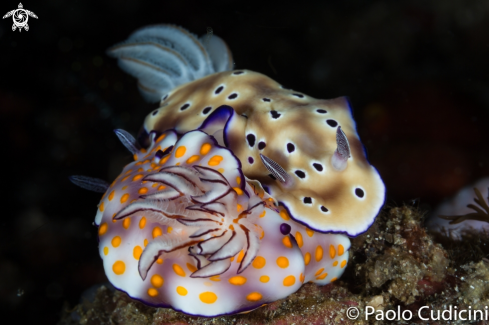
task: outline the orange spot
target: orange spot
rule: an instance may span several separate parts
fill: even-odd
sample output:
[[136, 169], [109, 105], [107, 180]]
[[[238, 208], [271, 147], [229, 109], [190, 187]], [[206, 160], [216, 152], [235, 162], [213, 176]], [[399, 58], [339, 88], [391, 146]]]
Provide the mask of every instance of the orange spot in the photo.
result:
[[229, 283], [234, 284], [232, 285], [240, 286], [245, 284], [247, 280], [245, 277], [241, 276], [235, 276], [229, 279]]
[[200, 156], [196, 155], [191, 156], [189, 159], [187, 159], [186, 163], [189, 164], [190, 164], [200, 159]]
[[139, 224], [139, 228], [142, 229], [145, 227], [146, 223], [146, 218], [144, 216], [140, 219]]
[[237, 259], [237, 263], [240, 263], [244, 257], [244, 252], [242, 249], [238, 255]]
[[149, 288], [147, 292], [149, 296], [154, 297], [158, 295], [158, 291], [154, 288]]
[[237, 204], [237, 210], [238, 212], [242, 210], [242, 206], [239, 204]]
[[308, 228], [306, 228], [306, 232], [309, 237], [312, 237], [314, 235], [314, 231]]
[[216, 275], [209, 278], [211, 281], [219, 282], [220, 280], [219, 275]]
[[329, 273], [325, 273], [321, 275], [316, 277], [317, 280], [322, 280], [326, 278], [328, 274]]
[[123, 227], [126, 229], [128, 229], [130, 225], [130, 217], [129, 219], [128, 217], [124, 219], [123, 222]]
[[125, 203], [128, 199], [129, 198], [129, 194], [127, 193], [123, 195], [120, 200], [121, 203]]
[[315, 258], [318, 263], [322, 258], [323, 256], [323, 248], [321, 246], [317, 246], [315, 254]]
[[197, 271], [197, 267], [196, 267], [193, 265], [189, 263], [186, 264], [186, 265], [190, 272], [194, 272]]
[[212, 292], [204, 292], [199, 295], [199, 299], [204, 303], [211, 304], [217, 301], [217, 297], [218, 298], [216, 294]]
[[221, 174], [224, 173], [224, 168], [220, 168], [219, 167], [218, 172], [220, 172]]
[[152, 184], [152, 186], [153, 188], [158, 186], [160, 184], [157, 183], [156, 183]]
[[278, 257], [276, 261], [277, 265], [281, 268], [287, 268], [289, 265], [289, 261], [286, 257], [282, 256]]
[[[138, 172], [142, 172], [145, 170], [142, 168], [140, 168], [136, 171]], [[143, 164], [147, 162], [150, 162], [148, 161], [144, 161]]]
[[264, 257], [260, 256], [255, 256], [257, 257], [253, 260], [252, 265], [254, 268], [259, 269], [263, 268], [266, 264], [266, 259]]
[[182, 267], [177, 264], [173, 264], [173, 270], [176, 274], [180, 276], [185, 277], [186, 274]]
[[307, 252], [304, 257], [305, 265], [308, 265], [310, 262], [311, 258], [311, 254], [308, 252]]
[[330, 258], [333, 259], [336, 255], [336, 251], [334, 246], [332, 245], [330, 245], [329, 254], [330, 254]]
[[281, 210], [279, 214], [280, 214], [281, 218], [287, 221], [291, 218], [289, 217], [287, 212], [285, 210]]
[[112, 268], [114, 273], [118, 275], [122, 275], [125, 271], [125, 263], [122, 261], [116, 261], [113, 265], [113, 267]]
[[99, 209], [102, 213], [104, 210], [104, 202], [102, 202], [99, 206]]
[[209, 166], [216, 166], [220, 164], [220, 163], [223, 159], [223, 157], [219, 155], [216, 155], [212, 157], [211, 158], [208, 163]]
[[338, 261], [334, 261], [336, 262], [333, 262], [333, 266], [336, 267], [338, 265]]
[[206, 143], [201, 146], [200, 154], [203, 155], [205, 155], [211, 150], [212, 146], [210, 144]]
[[132, 180], [135, 181], [139, 180], [144, 177], [143, 176], [142, 174], [137, 174], [139, 175], [135, 175]]
[[300, 282], [303, 283], [305, 279], [305, 277], [303, 273], [301, 273], [300, 276]]
[[262, 299], [262, 295], [260, 293], [256, 292], [253, 292], [249, 294], [246, 297], [246, 298], [248, 301], [257, 301], [261, 299]]
[[158, 258], [156, 262], [159, 264], [163, 264], [163, 259], [162, 258]]
[[344, 249], [343, 245], [339, 244], [338, 247], [338, 254], [339, 256], [343, 255], [344, 251]]
[[145, 153], [148, 151], [144, 148], [141, 148], [140, 151], [141, 153]]
[[167, 229], [167, 233], [171, 233], [172, 231], [172, 227], [168, 227]]
[[295, 277], [296, 276], [290, 275], [286, 277], [285, 277], [283, 281], [283, 285], [286, 286], [290, 286], [294, 285], [296, 280], [295, 281]]
[[162, 185], [160, 186], [159, 186], [157, 190], [160, 191], [166, 188], [166, 186]]
[[289, 248], [292, 248], [293, 247], [290, 239], [289, 236], [284, 236], [282, 240], [282, 242], [284, 245], [285, 246]]
[[261, 281], [259, 282], [265, 283], [269, 282], [270, 278], [269, 276], [263, 275], [264, 276], [260, 276], [259, 280]]
[[176, 289], [177, 293], [182, 296], [186, 296], [188, 293], [187, 289], [181, 286], [178, 286]]
[[104, 247], [103, 251], [104, 255], [108, 255], [109, 251], [109, 248], [108, 247]]
[[261, 218], [265, 217], [266, 213], [265, 209], [260, 215], [259, 217]]
[[303, 238], [301, 233], [300, 232], [296, 232], [296, 237], [295, 237], [299, 247], [300, 249], [303, 245]]
[[129, 187], [127, 186], [128, 185], [124, 186], [123, 185], [122, 190], [125, 190]]
[[144, 187], [143, 187], [139, 189], [138, 192], [139, 194], [143, 195], [147, 193], [148, 191], [148, 189]]
[[125, 176], [126, 175], [132, 172], [132, 170], [129, 170], [125, 172]]
[[260, 238], [259, 237], [260, 240], [264, 238], [265, 234], [264, 230], [262, 228], [262, 232]]
[[130, 176], [131, 175], [125, 177], [120, 181], [122, 182], [126, 181]]
[[175, 152], [175, 157], [178, 158], [182, 157], [185, 153], [186, 152], [186, 148], [185, 146], [181, 146], [177, 148]]
[[331, 279], [330, 282], [333, 282], [337, 280], [337, 277], [335, 277]]
[[155, 140], [155, 143], [157, 143], [161, 141], [166, 137], [166, 133], [165, 133], [161, 135]]
[[154, 287], [158, 288], [162, 286], [164, 283], [164, 278], [157, 274], [154, 274], [151, 278], [151, 283]]
[[115, 192], [113, 191], [111, 191], [108, 197], [108, 198], [110, 202], [113, 198], [115, 194]]
[[342, 267], [340, 268], [344, 268], [346, 266], [347, 262], [348, 261], [344, 260], [342, 261], [340, 266]]
[[121, 242], [121, 238], [120, 236], [116, 236], [112, 239], [111, 243], [114, 248], [118, 247], [119, 245], [120, 247]]
[[99, 228], [99, 236], [103, 235], [107, 232], [108, 228], [108, 227], [107, 223], [102, 223]]
[[239, 176], [237, 176], [236, 179], [237, 184], [240, 185], [241, 183], [241, 177]]
[[168, 160], [170, 157], [170, 155], [166, 155], [168, 156], [162, 158], [160, 161], [160, 165], [165, 164]]
[[148, 244], [148, 240], [146, 239], [144, 239], [144, 246], [146, 247]]
[[133, 158], [135, 161], [139, 159], [138, 158], [137, 154], [135, 154], [134, 153]]
[[137, 260], [139, 260], [141, 255], [143, 251], [141, 247], [139, 246], [135, 246], [133, 250], [133, 257]]
[[243, 193], [244, 192], [240, 189], [242, 188], [236, 187], [232, 188], [235, 190], [238, 195], [242, 195]]
[[324, 270], [324, 268], [322, 268], [318, 270], [315, 274], [315, 276], [317, 276], [323, 272]]
[[233, 262], [234, 260], [234, 256], [230, 258], [230, 261]]
[[162, 231], [161, 228], [156, 226], [156, 227], [153, 228], [152, 234], [153, 238], [155, 238], [162, 235]]

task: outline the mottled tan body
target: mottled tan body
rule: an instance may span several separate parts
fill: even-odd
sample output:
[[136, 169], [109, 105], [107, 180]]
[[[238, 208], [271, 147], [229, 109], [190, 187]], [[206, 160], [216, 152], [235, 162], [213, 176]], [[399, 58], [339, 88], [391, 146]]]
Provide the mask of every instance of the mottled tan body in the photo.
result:
[[[144, 126], [146, 131], [174, 129], [180, 134], [199, 128], [204, 120], [221, 105], [230, 105], [236, 113], [229, 122], [226, 136], [231, 150], [241, 160], [243, 173], [249, 178], [257, 180], [270, 189], [271, 195], [288, 208], [293, 218], [316, 230], [324, 232], [342, 232], [353, 236], [365, 231], [373, 221], [384, 200], [384, 186], [377, 172], [367, 160], [346, 99], [320, 100], [283, 88], [275, 81], [261, 74], [244, 70], [217, 73], [175, 88], [161, 104], [160, 108], [147, 116]], [[336, 171], [331, 164], [331, 158], [336, 148], [336, 127], [340, 125], [348, 139], [352, 154], [344, 171]], [[293, 179], [292, 186], [286, 188], [279, 182], [269, 177], [270, 173], [260, 161], [260, 153], [279, 163]], [[251, 133], [255, 135], [256, 140], [252, 148], [245, 137]], [[354, 193], [357, 188], [364, 190], [364, 197], [360, 198]], [[289, 153], [286, 146], [291, 142], [296, 149]], [[263, 141], [267, 146], [259, 151], [258, 144]], [[304, 197], [310, 197], [313, 203], [304, 203]], [[331, 126], [326, 120], [334, 120], [338, 125]], [[305, 173], [305, 178], [297, 176], [296, 171]], [[321, 164], [322, 170], [315, 168], [313, 164]], [[209, 106], [213, 108], [205, 114], [204, 109]], [[224, 87], [217, 95], [215, 89]], [[186, 104], [191, 104], [186, 109], [180, 110]], [[249, 157], [253, 158], [253, 163], [249, 163]], [[233, 99], [233, 93], [238, 95]]]

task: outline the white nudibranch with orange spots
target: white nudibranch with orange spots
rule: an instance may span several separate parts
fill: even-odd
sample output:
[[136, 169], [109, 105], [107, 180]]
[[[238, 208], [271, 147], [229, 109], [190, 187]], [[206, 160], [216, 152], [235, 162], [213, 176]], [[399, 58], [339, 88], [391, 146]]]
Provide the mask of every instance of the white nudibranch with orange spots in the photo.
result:
[[368, 163], [346, 100], [318, 100], [285, 89], [269, 78], [250, 71], [231, 71], [232, 56], [224, 42], [215, 36], [199, 39], [179, 27], [163, 25], [144, 28], [131, 35], [129, 40], [109, 50], [124, 70], [138, 78], [140, 90], [148, 101], [161, 98], [161, 106], [149, 114], [137, 142], [127, 131], [115, 130], [117, 136], [133, 155], [135, 161], [127, 165], [110, 186], [102, 180], [79, 176], [70, 178], [74, 183], [87, 189], [105, 193], [99, 204], [95, 222], [99, 226], [100, 252], [107, 276], [112, 284], [132, 297], [152, 306], [170, 307], [191, 315], [214, 316], [248, 311], [292, 294], [305, 282], [328, 284], [340, 277], [348, 263], [350, 240], [346, 235], [355, 236], [365, 231], [372, 223], [384, 200], [384, 186], [376, 170]]

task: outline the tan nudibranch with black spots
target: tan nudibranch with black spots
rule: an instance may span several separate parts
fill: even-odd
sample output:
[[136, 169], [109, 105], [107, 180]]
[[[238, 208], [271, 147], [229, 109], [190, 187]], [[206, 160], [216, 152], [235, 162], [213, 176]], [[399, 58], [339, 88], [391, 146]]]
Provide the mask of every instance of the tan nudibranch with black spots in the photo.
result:
[[162, 25], [144, 28], [131, 35], [127, 41], [111, 48], [109, 54], [116, 57], [124, 70], [138, 78], [139, 88], [147, 100], [161, 99], [161, 106], [149, 114], [137, 141], [126, 131], [116, 129], [116, 134], [133, 155], [135, 161], [127, 165], [111, 186], [97, 179], [75, 176], [72, 181], [85, 188], [105, 193], [98, 207], [95, 223], [99, 226], [100, 252], [108, 278], [115, 287], [132, 297], [153, 306], [170, 307], [191, 315], [214, 316], [248, 311], [292, 294], [306, 281], [323, 285], [333, 282], [342, 275], [348, 262], [350, 243], [348, 236], [355, 236], [367, 230], [384, 201], [384, 186], [377, 172], [368, 162], [357, 134], [348, 103], [345, 99], [319, 100], [285, 89], [264, 75], [246, 70], [229, 71], [232, 67], [232, 57], [225, 43], [215, 36], [198, 38], [177, 26]]

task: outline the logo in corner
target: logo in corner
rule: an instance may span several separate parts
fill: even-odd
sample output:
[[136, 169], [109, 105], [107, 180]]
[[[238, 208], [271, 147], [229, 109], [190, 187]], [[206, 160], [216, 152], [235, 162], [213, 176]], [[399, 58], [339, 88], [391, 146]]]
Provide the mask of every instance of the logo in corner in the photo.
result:
[[37, 19], [39, 17], [36, 15], [31, 11], [23, 9], [23, 7], [22, 3], [19, 3], [18, 8], [13, 10], [9, 12], [3, 16], [3, 19], [7, 18], [11, 16], [13, 17], [13, 21], [12, 30], [15, 31], [18, 27], [18, 29], [20, 33], [23, 27], [27, 32], [29, 29], [29, 27], [27, 23], [28, 21], [28, 17], [30, 16]]

